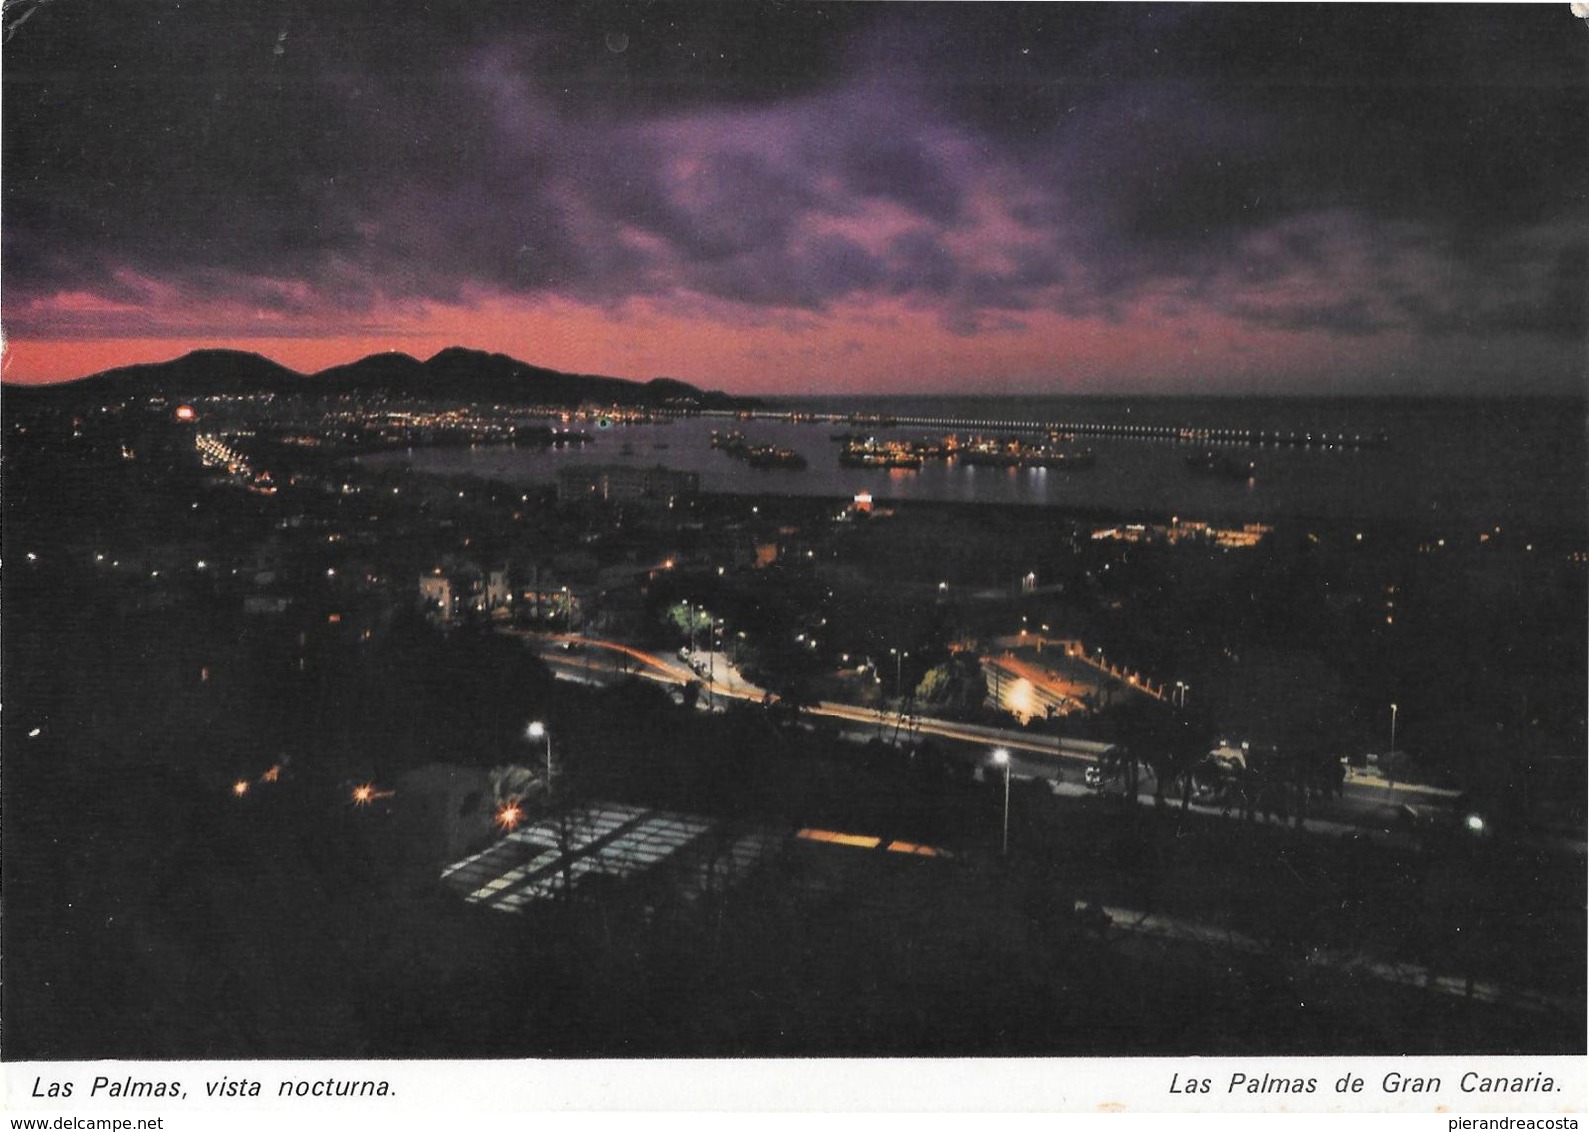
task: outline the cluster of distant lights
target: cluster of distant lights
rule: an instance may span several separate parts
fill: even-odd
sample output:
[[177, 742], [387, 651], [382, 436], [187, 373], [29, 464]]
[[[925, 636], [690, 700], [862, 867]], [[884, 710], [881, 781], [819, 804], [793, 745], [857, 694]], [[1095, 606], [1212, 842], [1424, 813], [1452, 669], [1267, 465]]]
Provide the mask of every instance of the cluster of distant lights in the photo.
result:
[[252, 477], [253, 470], [245, 457], [218, 435], [209, 433], [200, 433], [194, 436], [194, 447], [199, 454], [202, 464], [208, 468], [223, 468], [229, 474], [241, 477]]
[[481, 405], [472, 404], [444, 409], [359, 407], [326, 411], [321, 420], [325, 427], [353, 424], [380, 431], [390, 439], [403, 439], [415, 428], [508, 436], [512, 434], [515, 421], [526, 419], [553, 421], [564, 425], [596, 423], [601, 425], [646, 423], [668, 418], [672, 415], [615, 406], [584, 405], [572, 412], [562, 406]]

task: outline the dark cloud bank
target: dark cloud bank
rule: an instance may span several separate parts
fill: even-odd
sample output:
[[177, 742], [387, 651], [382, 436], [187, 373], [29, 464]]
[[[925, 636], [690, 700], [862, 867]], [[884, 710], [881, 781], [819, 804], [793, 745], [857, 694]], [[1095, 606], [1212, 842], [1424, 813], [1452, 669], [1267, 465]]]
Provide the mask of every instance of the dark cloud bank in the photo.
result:
[[110, 315], [74, 316], [49, 299], [74, 290], [135, 309], [157, 290], [196, 300], [226, 298], [292, 316], [334, 310], [354, 325], [376, 322], [396, 304], [510, 294], [616, 306], [632, 299], [815, 311], [851, 299], [886, 295], [933, 308], [961, 334], [1037, 310], [1126, 318], [1150, 294], [1246, 324], [1369, 339], [1382, 334], [1524, 336], [1560, 343], [1567, 359], [1585, 339], [1588, 37], [1561, 5], [860, 5], [229, 4], [164, 1], [128, 9], [62, 0], [8, 11], [5, 78], [4, 280], [10, 335], [42, 338], [119, 332]]

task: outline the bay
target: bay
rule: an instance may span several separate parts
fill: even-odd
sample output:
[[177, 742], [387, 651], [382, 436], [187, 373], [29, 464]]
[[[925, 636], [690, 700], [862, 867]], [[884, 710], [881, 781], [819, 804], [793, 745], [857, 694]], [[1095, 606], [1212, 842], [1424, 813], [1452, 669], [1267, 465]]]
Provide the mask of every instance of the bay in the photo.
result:
[[[563, 467], [606, 464], [658, 465], [698, 474], [704, 492], [849, 498], [868, 491], [877, 499], [1024, 505], [1228, 521], [1322, 520], [1396, 524], [1436, 537], [1460, 539], [1510, 526], [1529, 532], [1583, 532], [1589, 515], [1589, 466], [1586, 462], [1584, 402], [1576, 400], [1098, 398], [836, 398], [780, 400], [776, 408], [803, 414], [823, 413], [982, 422], [957, 427], [806, 422], [761, 415], [753, 419], [698, 417], [600, 430], [590, 421], [591, 444], [550, 449], [497, 447], [415, 449], [363, 457], [366, 467], [406, 467], [421, 473], [472, 475], [523, 484], [552, 482]], [[1091, 470], [1005, 469], [929, 460], [919, 471], [840, 467], [834, 434], [858, 431], [889, 439], [1002, 434], [1003, 422], [1095, 428], [1142, 426], [1385, 438], [1371, 446], [1234, 445], [1222, 449], [1257, 466], [1251, 482], [1191, 474], [1186, 457], [1213, 446], [1205, 442], [1082, 435], [1073, 443], [1095, 450], [1097, 462]], [[806, 469], [753, 469], [710, 446], [711, 432], [738, 429], [750, 443], [788, 446], [807, 458]]]

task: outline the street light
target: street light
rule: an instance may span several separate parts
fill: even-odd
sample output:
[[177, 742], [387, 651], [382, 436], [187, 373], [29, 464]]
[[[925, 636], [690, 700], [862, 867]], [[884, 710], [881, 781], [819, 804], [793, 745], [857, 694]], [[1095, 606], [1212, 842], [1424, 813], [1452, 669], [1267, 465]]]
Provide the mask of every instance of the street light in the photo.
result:
[[1398, 705], [1394, 702], [1390, 704], [1391, 714], [1390, 747], [1390, 752], [1393, 756], [1396, 748], [1396, 734], [1398, 710]]
[[549, 732], [543, 723], [539, 721], [529, 723], [527, 730], [527, 737], [531, 739], [545, 739], [546, 786], [547, 796], [550, 797], [552, 785], [552, 754], [551, 741]]
[[717, 649], [716, 637], [721, 625], [720, 621], [709, 618], [708, 630], [709, 634], [709, 666], [707, 687], [709, 708], [715, 710], [715, 657]]
[[896, 657], [896, 698], [903, 702], [902, 691], [902, 662], [903, 658], [908, 656], [908, 651], [902, 652], [892, 647], [889, 652]]
[[1007, 855], [1008, 849], [1010, 779], [1010, 752], [1004, 748], [998, 748], [993, 751], [994, 762], [1004, 768], [1004, 794], [1003, 817], [1003, 830], [1001, 854]]

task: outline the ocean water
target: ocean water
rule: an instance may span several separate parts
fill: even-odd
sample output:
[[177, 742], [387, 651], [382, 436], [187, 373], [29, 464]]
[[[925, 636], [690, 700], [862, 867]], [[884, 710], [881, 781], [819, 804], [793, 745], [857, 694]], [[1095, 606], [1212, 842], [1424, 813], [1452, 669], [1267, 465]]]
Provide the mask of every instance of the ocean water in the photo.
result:
[[[996, 426], [875, 426], [768, 419], [685, 418], [671, 423], [596, 430], [591, 445], [548, 450], [498, 447], [417, 449], [363, 458], [370, 467], [406, 466], [421, 472], [477, 475], [521, 483], [550, 482], [560, 467], [577, 464], [634, 463], [695, 471], [705, 491], [849, 498], [864, 490], [880, 500], [929, 500], [1079, 508], [1236, 521], [1296, 518], [1398, 524], [1430, 535], [1459, 538], [1498, 527], [1576, 532], [1589, 528], [1589, 486], [1585, 403], [1577, 400], [1088, 398], [856, 398], [780, 401], [778, 407], [800, 411], [1044, 424], [1129, 425], [1384, 437], [1383, 444], [1361, 447], [1229, 446], [1226, 451], [1257, 466], [1251, 482], [1192, 474], [1185, 457], [1214, 445], [1199, 442], [1082, 436], [1075, 445], [1093, 448], [1098, 460], [1091, 470], [1003, 469], [930, 461], [919, 471], [841, 468], [834, 433], [869, 430], [882, 439], [1003, 434]], [[749, 441], [790, 447], [807, 457], [807, 469], [752, 469], [709, 445], [712, 430], [740, 429]]]

